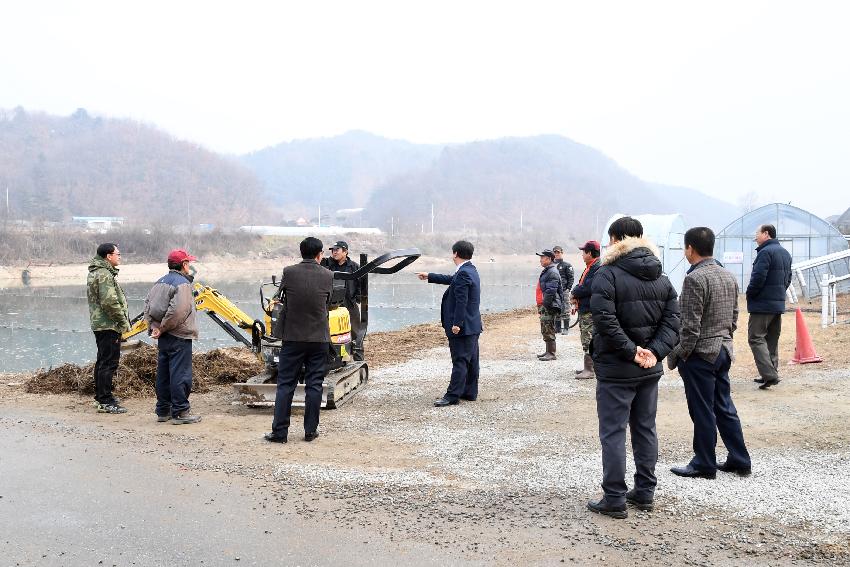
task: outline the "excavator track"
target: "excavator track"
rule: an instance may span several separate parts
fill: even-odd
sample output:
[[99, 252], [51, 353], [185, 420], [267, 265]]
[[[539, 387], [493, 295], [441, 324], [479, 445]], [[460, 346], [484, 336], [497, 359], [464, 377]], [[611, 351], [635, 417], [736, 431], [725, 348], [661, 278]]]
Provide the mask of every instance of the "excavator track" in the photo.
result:
[[[347, 402], [361, 388], [368, 382], [369, 374], [367, 362], [353, 362], [331, 372], [326, 376], [323, 382], [321, 408], [326, 409], [334, 409]], [[252, 408], [273, 407], [275, 402], [277, 386], [274, 382], [266, 383], [274, 377], [267, 372], [249, 379], [246, 383], [238, 383], [233, 385], [238, 401]], [[299, 383], [296, 388], [293, 399], [293, 407], [303, 407], [305, 403], [305, 392], [303, 383]]]

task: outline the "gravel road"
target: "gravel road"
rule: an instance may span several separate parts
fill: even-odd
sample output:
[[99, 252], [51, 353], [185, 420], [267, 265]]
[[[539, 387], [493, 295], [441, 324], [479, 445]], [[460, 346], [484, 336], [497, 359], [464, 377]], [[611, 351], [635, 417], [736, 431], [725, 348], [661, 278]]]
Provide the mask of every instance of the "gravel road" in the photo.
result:
[[[177, 427], [153, 423], [150, 400], [129, 400], [125, 417], [93, 414], [89, 401], [71, 396], [34, 396], [17, 387], [0, 387], [0, 425], [7, 433], [0, 443], [0, 475], [32, 458], [62, 471], [67, 457], [89, 474], [56, 475], [67, 493], [93, 494], [104, 455], [115, 455], [129, 491], [161, 486], [161, 495], [104, 515], [103, 526], [128, 525], [137, 509], [147, 520], [128, 530], [111, 530], [124, 556], [104, 555], [117, 564], [158, 564], [143, 552], [159, 532], [154, 523], [166, 499], [185, 482], [204, 488], [174, 498], [188, 509], [198, 530], [187, 535], [210, 544], [186, 553], [221, 565], [228, 533], [247, 533], [242, 546], [226, 547], [262, 564], [286, 548], [295, 564], [322, 564], [327, 556], [347, 562], [426, 564], [539, 564], [600, 562], [616, 565], [707, 565], [846, 564], [850, 559], [850, 512], [843, 489], [850, 478], [850, 415], [846, 369], [811, 366], [797, 369], [777, 388], [760, 392], [747, 375], [733, 375], [734, 396], [754, 462], [754, 474], [746, 479], [720, 473], [716, 481], [680, 479], [667, 470], [690, 459], [691, 426], [680, 381], [675, 372], [661, 380], [658, 425], [660, 445], [656, 510], [650, 514], [630, 509], [628, 520], [618, 521], [586, 512], [584, 503], [597, 495], [601, 476], [593, 382], [572, 379], [580, 354], [576, 335], [559, 339], [559, 361], [541, 364], [533, 358], [542, 346], [534, 317], [523, 316], [491, 325], [482, 337], [482, 389], [479, 401], [441, 409], [429, 405], [444, 389], [450, 367], [445, 346], [416, 352], [405, 362], [374, 369], [369, 387], [341, 409], [322, 413], [321, 437], [311, 445], [300, 440], [294, 427], [287, 446], [269, 446], [259, 439], [270, 425], [270, 413], [235, 406], [226, 388], [193, 397], [194, 409], [205, 416], [199, 426]], [[79, 554], [83, 548], [98, 548], [84, 538], [74, 545], [75, 528], [61, 520], [68, 504], [61, 497], [48, 498], [39, 525], [55, 539], [39, 543], [32, 523], [25, 523], [20, 495], [35, 499], [53, 475], [19, 474], [11, 489], [0, 483], [0, 518], [7, 518], [12, 495], [16, 500], [14, 525], [27, 525], [26, 555], [17, 555], [36, 564], [86, 564], [49, 555], [58, 550]], [[320, 539], [327, 554], [317, 558], [292, 541], [263, 546], [266, 523], [291, 526], [292, 537]], [[71, 502], [87, 514], [99, 513], [94, 501], [80, 497]], [[7, 534], [4, 553], [17, 547]], [[38, 563], [40, 551], [55, 562]], [[16, 436], [31, 440], [18, 448]], [[203, 504], [212, 497], [221, 505]], [[60, 438], [66, 446], [53, 451]]]

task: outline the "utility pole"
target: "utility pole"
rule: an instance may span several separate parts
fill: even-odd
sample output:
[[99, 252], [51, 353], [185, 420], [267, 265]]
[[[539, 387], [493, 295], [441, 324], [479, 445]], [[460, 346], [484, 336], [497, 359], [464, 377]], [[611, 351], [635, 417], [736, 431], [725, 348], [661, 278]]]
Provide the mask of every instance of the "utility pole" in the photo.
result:
[[434, 234], [434, 205], [435, 204], [431, 203], [431, 234]]
[[318, 220], [317, 225], [320, 229], [321, 225], [321, 204], [319, 204], [318, 207]]
[[391, 217], [391, 236], [395, 235], [394, 234], [394, 217]]
[[523, 211], [521, 208], [520, 215], [520, 233], [524, 232], [523, 231]]

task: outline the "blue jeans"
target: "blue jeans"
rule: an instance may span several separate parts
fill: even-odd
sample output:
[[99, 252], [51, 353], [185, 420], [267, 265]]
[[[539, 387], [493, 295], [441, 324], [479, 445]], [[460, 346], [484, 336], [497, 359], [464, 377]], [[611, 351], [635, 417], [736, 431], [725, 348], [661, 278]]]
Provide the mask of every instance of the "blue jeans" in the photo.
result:
[[741, 424], [731, 397], [731, 388], [728, 373], [732, 360], [724, 347], [713, 363], [708, 362], [696, 355], [692, 355], [686, 360], [678, 362], [678, 369], [683, 380], [689, 413], [694, 425], [693, 443], [694, 455], [690, 464], [695, 468], [702, 471], [715, 471], [717, 467], [716, 457], [717, 431], [728, 451], [727, 463], [731, 466], [746, 468], [751, 466], [750, 457], [744, 441]]
[[159, 337], [158, 346], [156, 387], [157, 401], [155, 411], [158, 416], [166, 416], [170, 414], [174, 417], [190, 409], [188, 398], [192, 387], [192, 340], [179, 338], [166, 333]]

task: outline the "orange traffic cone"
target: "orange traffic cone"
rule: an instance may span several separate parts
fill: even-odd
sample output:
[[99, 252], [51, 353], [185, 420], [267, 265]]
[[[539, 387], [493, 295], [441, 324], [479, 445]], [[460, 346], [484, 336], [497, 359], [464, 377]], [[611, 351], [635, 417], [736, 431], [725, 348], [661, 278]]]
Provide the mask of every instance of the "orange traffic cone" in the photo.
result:
[[794, 358], [788, 364], [801, 364], [822, 362], [822, 358], [817, 355], [806, 325], [801, 309], [797, 307], [796, 312], [796, 342]]

